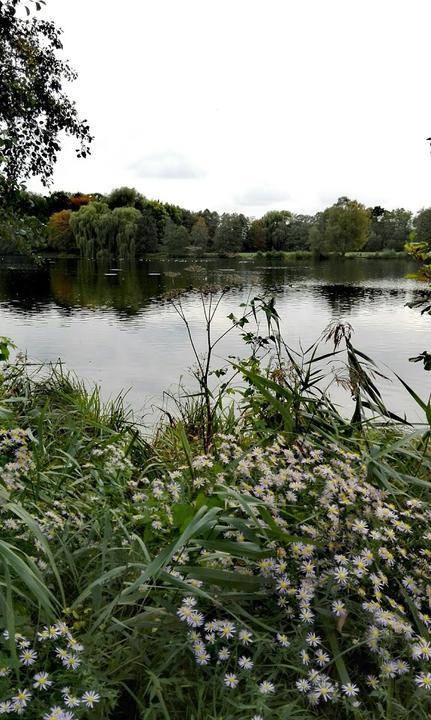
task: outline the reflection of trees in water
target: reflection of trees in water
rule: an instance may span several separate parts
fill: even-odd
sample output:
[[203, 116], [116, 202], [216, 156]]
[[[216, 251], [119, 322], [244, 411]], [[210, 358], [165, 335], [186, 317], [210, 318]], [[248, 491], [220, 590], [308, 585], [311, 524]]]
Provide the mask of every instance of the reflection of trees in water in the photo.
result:
[[0, 272], [0, 301], [9, 305], [13, 305], [15, 311], [28, 313], [47, 306], [52, 302], [49, 279], [49, 269], [45, 268], [7, 268]]
[[333, 316], [337, 317], [342, 315], [354, 313], [355, 309], [363, 309], [365, 305], [382, 304], [382, 298], [386, 304], [392, 304], [394, 308], [399, 307], [403, 307], [410, 299], [412, 291], [405, 289], [388, 288], [366, 287], [352, 285], [332, 284], [328, 284], [315, 287], [314, 292], [319, 296], [325, 299], [331, 309]]
[[[357, 306], [380, 301], [383, 294], [392, 298], [397, 307], [411, 299], [419, 290], [414, 289], [396, 290], [396, 281], [406, 273], [406, 265], [396, 260], [372, 261], [332, 260], [314, 265], [311, 261], [295, 263], [268, 262], [267, 258], [245, 263], [235, 259], [202, 259], [193, 266], [192, 261], [162, 260], [158, 259], [140, 262], [131, 261], [118, 264], [105, 260], [72, 259], [49, 262], [41, 268], [29, 267], [0, 268], [0, 300], [23, 312], [31, 313], [56, 304], [64, 315], [73, 314], [80, 308], [115, 311], [119, 317], [126, 318], [140, 312], [152, 303], [160, 303], [169, 291], [178, 290], [187, 291], [206, 283], [232, 286], [231, 295], [236, 296], [239, 287], [248, 287], [254, 295], [262, 292], [279, 293], [302, 292], [305, 282], [312, 294], [326, 300], [335, 315], [352, 312]], [[393, 280], [392, 288], [367, 287], [360, 284], [368, 279], [375, 280]], [[232, 275], [237, 277], [237, 284], [232, 284]]]
[[256, 284], [260, 285], [264, 292], [279, 292], [283, 290], [287, 282], [286, 273], [286, 269], [283, 267], [264, 267], [255, 275]]
[[160, 302], [169, 290], [185, 290], [192, 287], [196, 279], [196, 273], [188, 273], [186, 265], [170, 269], [168, 264], [129, 261], [117, 264], [105, 259], [96, 261], [81, 258], [72, 265], [59, 263], [51, 272], [51, 288], [53, 297], [57, 304], [65, 308], [76, 308], [74, 307], [114, 310], [121, 317], [133, 316], [155, 301]]
[[335, 258], [331, 258], [325, 261], [316, 263], [312, 266], [312, 275], [329, 284], [342, 283], [358, 283], [366, 281], [385, 280], [391, 279], [396, 280], [404, 277], [414, 265], [404, 258], [394, 259], [376, 259], [344, 258], [339, 257]]
[[333, 315], [338, 316], [352, 313], [355, 307], [373, 301], [373, 295], [375, 294], [375, 300], [383, 295], [381, 290], [372, 290], [353, 285], [330, 284], [320, 286], [315, 289], [316, 294], [325, 299], [331, 309]]
[[[379, 270], [377, 267], [369, 268], [369, 261], [359, 262], [361, 261], [354, 261], [344, 258], [331, 258], [330, 260], [319, 263], [316, 274], [320, 280], [326, 283], [330, 286], [340, 282], [342, 288], [342, 282], [349, 283], [359, 283], [365, 280], [374, 278], [379, 276]], [[387, 277], [390, 272], [389, 266], [381, 277]]]
[[61, 262], [52, 266], [50, 272], [50, 282], [51, 296], [55, 299], [56, 303], [66, 308], [71, 308], [74, 304], [74, 278], [72, 273], [68, 271], [68, 267], [66, 261], [59, 261]]
[[107, 308], [114, 309], [125, 315], [133, 315], [146, 304], [140, 285], [135, 264], [125, 264], [121, 266], [121, 271], [111, 270], [112, 264], [106, 261], [93, 262], [86, 259], [82, 259], [78, 262], [76, 284], [76, 301], [79, 306], [90, 308]]

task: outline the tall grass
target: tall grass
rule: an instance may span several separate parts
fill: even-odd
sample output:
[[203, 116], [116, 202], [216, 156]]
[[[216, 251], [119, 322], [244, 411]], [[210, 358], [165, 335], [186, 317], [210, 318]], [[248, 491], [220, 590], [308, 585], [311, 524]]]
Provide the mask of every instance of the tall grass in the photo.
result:
[[[9, 682], [16, 685], [23, 678], [14, 633], [30, 634], [56, 618], [65, 620], [85, 645], [85, 671], [102, 697], [93, 710], [78, 709], [78, 717], [190, 720], [250, 720], [254, 717], [388, 719], [430, 716], [430, 694], [416, 679], [429, 673], [427, 597], [429, 542], [426, 538], [431, 485], [430, 400], [420, 398], [404, 382], [404, 387], [424, 414], [424, 424], [416, 428], [387, 408], [379, 391], [379, 368], [353, 345], [349, 327], [331, 326], [321, 342], [296, 355], [281, 338], [275, 305], [262, 297], [231, 322], [252, 351], [248, 359], [231, 361], [234, 384], [223, 374], [223, 388], [205, 393], [212, 368], [202, 361], [200, 393], [176, 399], [176, 408], [148, 443], [121, 396], [104, 405], [97, 389], [90, 390], [59, 366], [36, 371], [22, 363], [5, 366], [1, 386], [0, 413], [4, 430], [27, 433], [0, 441], [1, 478], [0, 611], [3, 626], [9, 631]], [[328, 367], [338, 366], [337, 378], [353, 397], [354, 410], [350, 419], [337, 409], [327, 392]], [[355, 576], [354, 563], [367, 546], [373, 557], [373, 573], [379, 580], [374, 588], [367, 569]], [[385, 626], [373, 605], [374, 622], [361, 607], [362, 593], [384, 611]], [[373, 511], [377, 507], [383, 518], [395, 518], [396, 543]], [[344, 585], [336, 579], [346, 562], [350, 578]], [[408, 663], [408, 670], [386, 671], [390, 662]], [[370, 639], [371, 626], [379, 628], [376, 652]], [[418, 645], [426, 655], [411, 659], [411, 649]], [[317, 667], [319, 685], [308, 677], [310, 667]], [[236, 386], [235, 407], [224, 391]], [[260, 320], [254, 332], [241, 318]], [[318, 646], [308, 644], [307, 633], [318, 634]], [[337, 599], [345, 609], [334, 615], [331, 608]], [[418, 591], [402, 583], [409, 574]], [[376, 537], [361, 534], [362, 521]], [[411, 626], [411, 634], [399, 630], [404, 621]], [[304, 569], [309, 552], [315, 568]], [[0, 703], [7, 690], [0, 677]], [[303, 679], [307, 690], [303, 694], [296, 684]], [[319, 665], [315, 659], [318, 647], [323, 654]], [[309, 623], [299, 615], [312, 613]]]

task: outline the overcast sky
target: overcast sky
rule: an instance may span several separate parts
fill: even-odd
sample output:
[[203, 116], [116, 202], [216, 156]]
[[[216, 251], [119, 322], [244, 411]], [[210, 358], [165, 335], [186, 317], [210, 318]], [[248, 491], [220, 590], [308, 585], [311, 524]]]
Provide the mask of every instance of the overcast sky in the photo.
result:
[[70, 88], [82, 116], [88, 118], [95, 139], [90, 159], [78, 160], [67, 142], [58, 159], [53, 188], [72, 191], [103, 192], [122, 185], [132, 185], [145, 195], [195, 210], [207, 207], [221, 211], [239, 211], [256, 217], [273, 208], [313, 213], [346, 194], [367, 204], [416, 209], [431, 205], [431, 154], [425, 138], [431, 135], [430, 53], [431, 3], [425, 0], [84, 0], [47, 0], [46, 12], [64, 31], [64, 52], [80, 75]]

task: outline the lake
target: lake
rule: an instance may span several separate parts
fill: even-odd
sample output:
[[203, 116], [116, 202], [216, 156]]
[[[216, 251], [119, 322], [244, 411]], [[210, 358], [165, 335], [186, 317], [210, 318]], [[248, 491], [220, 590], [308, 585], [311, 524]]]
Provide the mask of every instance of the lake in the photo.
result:
[[[226, 315], [240, 312], [240, 304], [248, 298], [264, 293], [275, 295], [285, 340], [292, 347], [307, 346], [317, 339], [329, 322], [339, 319], [351, 323], [354, 329], [354, 345], [373, 358], [391, 379], [378, 382], [393, 411], [421, 420], [414, 403], [391, 373], [396, 372], [425, 399], [431, 391], [431, 374], [424, 371], [422, 365], [408, 362], [409, 357], [431, 348], [431, 318], [404, 306], [422, 293], [425, 286], [404, 276], [416, 268], [405, 259], [332, 259], [324, 262], [210, 258], [199, 260], [200, 271], [188, 260], [143, 260], [133, 263], [103, 264], [81, 260], [50, 260], [42, 267], [34, 267], [24, 262], [3, 260], [0, 272], [0, 334], [11, 337], [21, 350], [26, 350], [31, 360], [52, 361], [61, 358], [68, 368], [90, 383], [100, 384], [105, 399], [127, 389], [129, 403], [151, 423], [156, 407], [161, 404], [164, 390], [177, 388], [180, 375], [185, 375], [193, 360], [184, 325], [164, 295], [172, 289], [184, 289], [183, 305], [199, 348], [204, 348], [203, 318], [198, 296], [192, 290], [201, 277], [211, 283], [228, 284], [231, 288], [222, 301], [215, 320], [214, 333], [221, 333], [231, 324]], [[234, 332], [218, 348], [218, 365], [230, 354], [248, 354], [238, 332]], [[349, 403], [339, 390], [335, 390], [335, 400], [344, 405]]]

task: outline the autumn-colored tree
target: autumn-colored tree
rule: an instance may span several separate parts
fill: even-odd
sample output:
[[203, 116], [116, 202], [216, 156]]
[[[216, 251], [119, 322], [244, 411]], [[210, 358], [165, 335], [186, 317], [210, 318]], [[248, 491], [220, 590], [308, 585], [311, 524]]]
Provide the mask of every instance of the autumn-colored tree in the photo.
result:
[[71, 210], [62, 210], [50, 216], [47, 227], [48, 233], [48, 241], [51, 248], [58, 251], [63, 251], [76, 249], [76, 244], [70, 223], [70, 218], [72, 214]]
[[70, 196], [69, 201], [69, 206], [72, 211], [78, 211], [82, 207], [88, 205], [92, 201], [92, 197], [90, 195], [84, 194], [78, 192]]

